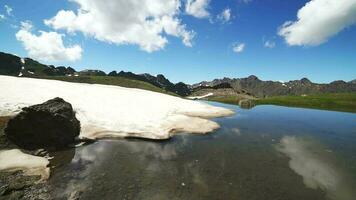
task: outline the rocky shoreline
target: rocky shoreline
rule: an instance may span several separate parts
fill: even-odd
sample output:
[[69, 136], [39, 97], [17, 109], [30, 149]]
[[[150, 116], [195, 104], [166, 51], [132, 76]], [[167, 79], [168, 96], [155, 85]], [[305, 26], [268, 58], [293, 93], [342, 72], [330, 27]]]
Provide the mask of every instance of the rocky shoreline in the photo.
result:
[[[16, 199], [40, 199], [44, 200], [51, 199], [48, 193], [48, 185], [44, 182], [38, 182], [42, 178], [39, 176], [25, 176], [23, 172], [19, 171], [11, 171], [13, 172], [5, 171], [0, 171], [0, 200], [11, 199], [15, 200]], [[11, 117], [0, 117], [0, 151], [16, 148], [19, 148], [9, 141], [4, 134], [4, 131], [6, 124]], [[27, 151], [25, 152], [34, 155], [35, 152]]]
[[[45, 173], [49, 172], [45, 175], [31, 169], [26, 169], [26, 166], [22, 166], [21, 162], [32, 162], [29, 167], [36, 167], [33, 162], [36, 162], [35, 158], [44, 160], [51, 157], [56, 149], [71, 148], [67, 145], [74, 143], [76, 138], [79, 134], [80, 127], [79, 122], [76, 118], [73, 110], [70, 104], [59, 98], [55, 98], [42, 104], [31, 106], [23, 109], [21, 113], [12, 117], [0, 117], [0, 158], [1, 162], [0, 171], [0, 199], [36, 199], [47, 200], [51, 199], [49, 184], [45, 180], [49, 178], [50, 169], [56, 162], [43, 162], [48, 166], [44, 166]], [[11, 160], [6, 159], [6, 154], [16, 153]], [[70, 122], [73, 126], [69, 125]]]

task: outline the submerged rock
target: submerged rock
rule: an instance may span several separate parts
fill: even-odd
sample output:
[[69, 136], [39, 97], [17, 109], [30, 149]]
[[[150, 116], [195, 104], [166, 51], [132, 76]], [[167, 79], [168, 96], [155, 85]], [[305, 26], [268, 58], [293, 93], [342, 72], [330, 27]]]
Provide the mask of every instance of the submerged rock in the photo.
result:
[[60, 98], [54, 98], [44, 103], [28, 107], [23, 108], [20, 113], [9, 121], [5, 129], [5, 133], [8, 139], [20, 147], [31, 150], [40, 148], [59, 149], [66, 147], [75, 142], [75, 138], [80, 134], [80, 123], [75, 116], [72, 105]]
[[253, 108], [255, 105], [254, 101], [250, 99], [244, 99], [239, 101], [239, 105], [241, 108], [248, 109]]

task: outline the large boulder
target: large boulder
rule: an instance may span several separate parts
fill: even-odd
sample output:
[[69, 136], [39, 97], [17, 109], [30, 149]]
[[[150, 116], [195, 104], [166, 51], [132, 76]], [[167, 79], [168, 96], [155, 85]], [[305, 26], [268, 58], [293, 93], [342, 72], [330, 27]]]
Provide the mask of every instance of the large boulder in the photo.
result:
[[6, 135], [10, 141], [23, 148], [31, 150], [40, 148], [53, 149], [59, 149], [64, 148], [75, 142], [75, 138], [80, 134], [80, 123], [75, 116], [75, 113], [70, 103], [67, 102], [60, 98], [54, 98], [44, 103], [23, 108], [20, 113], [9, 121], [5, 130]]
[[239, 101], [239, 106], [244, 109], [250, 109], [254, 107], [255, 105], [254, 101], [250, 99], [243, 99]]

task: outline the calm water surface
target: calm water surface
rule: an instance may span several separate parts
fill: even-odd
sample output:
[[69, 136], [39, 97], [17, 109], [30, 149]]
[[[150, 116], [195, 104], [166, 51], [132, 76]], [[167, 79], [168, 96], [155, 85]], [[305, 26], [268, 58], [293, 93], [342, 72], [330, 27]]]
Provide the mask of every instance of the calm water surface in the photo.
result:
[[356, 114], [274, 106], [258, 106], [250, 110], [244, 110], [237, 107], [223, 104], [213, 103], [219, 106], [227, 107], [236, 111], [236, 116], [215, 119], [221, 125], [221, 129], [206, 135], [183, 134], [175, 137], [168, 141], [158, 142], [134, 139], [126, 140], [102, 140], [93, 144], [57, 153], [56, 157], [52, 162], [56, 167], [52, 169], [52, 176], [49, 182], [53, 189], [52, 193], [58, 198], [65, 199], [74, 194], [80, 195], [82, 199], [148, 199], [153, 200], [198, 199], [279, 200], [356, 200]]

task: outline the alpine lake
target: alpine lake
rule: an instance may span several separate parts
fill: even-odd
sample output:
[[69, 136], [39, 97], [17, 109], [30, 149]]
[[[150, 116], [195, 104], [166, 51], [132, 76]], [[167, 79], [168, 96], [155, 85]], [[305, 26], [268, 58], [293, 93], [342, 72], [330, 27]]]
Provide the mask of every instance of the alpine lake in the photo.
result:
[[177, 135], [168, 140], [160, 141], [137, 139], [104, 139], [91, 144], [56, 152], [51, 162], [51, 176], [47, 183], [50, 189], [51, 196], [55, 199], [66, 199], [75, 193], [82, 199], [94, 200], [99, 199], [179, 200], [183, 199], [192, 200], [206, 199], [211, 200], [228, 200], [232, 199], [241, 200], [356, 200], [356, 114], [339, 112], [265, 105], [257, 106], [251, 109], [242, 109], [237, 106], [207, 102], [214, 105], [226, 107], [237, 112], [233, 116], [214, 119], [220, 124], [221, 128], [211, 133], [200, 135], [186, 133]]

